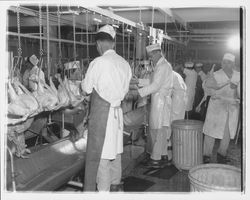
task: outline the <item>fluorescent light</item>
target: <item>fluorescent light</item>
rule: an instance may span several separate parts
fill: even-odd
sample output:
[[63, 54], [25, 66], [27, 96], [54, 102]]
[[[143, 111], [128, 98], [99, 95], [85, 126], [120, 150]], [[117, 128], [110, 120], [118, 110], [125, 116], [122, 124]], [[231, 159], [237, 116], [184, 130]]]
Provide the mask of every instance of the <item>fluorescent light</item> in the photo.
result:
[[115, 24], [111, 25], [116, 28], [119, 28], [119, 26]]
[[99, 23], [103, 22], [102, 21], [101, 19], [93, 18], [93, 20]]
[[227, 44], [230, 49], [234, 50], [238, 50], [240, 47], [240, 37], [238, 35], [234, 35], [236, 36], [232, 36], [231, 39], [230, 37]]

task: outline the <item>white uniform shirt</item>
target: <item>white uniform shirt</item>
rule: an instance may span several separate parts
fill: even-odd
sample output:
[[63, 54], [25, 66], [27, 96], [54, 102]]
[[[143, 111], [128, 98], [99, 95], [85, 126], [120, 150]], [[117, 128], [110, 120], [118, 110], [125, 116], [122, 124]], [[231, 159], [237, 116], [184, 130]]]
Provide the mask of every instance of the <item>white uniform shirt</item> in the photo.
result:
[[148, 85], [138, 90], [139, 93], [141, 97], [144, 97], [150, 94], [151, 94], [151, 104], [149, 122], [149, 126], [153, 129], [159, 129], [163, 127], [161, 126], [170, 126], [171, 124], [170, 116], [171, 110], [171, 95], [173, 86], [173, 82], [172, 67], [168, 61], [163, 57], [161, 57], [156, 64], [153, 75], [152, 76], [151, 83]]
[[179, 119], [184, 119], [186, 105], [187, 101], [186, 92], [187, 88], [185, 83], [183, 79], [180, 74], [174, 71], [173, 72], [173, 86], [172, 101], [171, 120], [171, 121]]
[[85, 78], [82, 83], [82, 89], [86, 92], [91, 94], [94, 88], [100, 96], [111, 104], [109, 112], [108, 120], [106, 130], [106, 134], [104, 142], [103, 149], [101, 157], [103, 159], [114, 159], [118, 153], [119, 154], [123, 152], [123, 116], [121, 108], [115, 109], [114, 107], [120, 106], [121, 102], [124, 98], [129, 89], [129, 83], [132, 76], [131, 68], [127, 62], [113, 50], [108, 50], [101, 56], [93, 60], [90, 64], [86, 74]]
[[196, 71], [192, 69], [192, 70], [185, 68], [184, 71], [183, 71], [186, 76], [185, 81], [187, 88], [187, 98], [186, 111], [189, 111], [193, 109], [193, 105], [195, 93], [196, 84], [197, 80], [197, 73]]

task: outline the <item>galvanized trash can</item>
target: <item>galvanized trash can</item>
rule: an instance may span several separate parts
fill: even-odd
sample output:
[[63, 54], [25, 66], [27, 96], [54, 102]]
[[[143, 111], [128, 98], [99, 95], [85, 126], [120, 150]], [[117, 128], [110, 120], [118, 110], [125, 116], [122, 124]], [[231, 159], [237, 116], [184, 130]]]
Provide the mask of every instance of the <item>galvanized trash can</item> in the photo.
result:
[[203, 164], [194, 167], [190, 170], [188, 175], [190, 182], [190, 190], [194, 192], [213, 191], [240, 191], [241, 189], [241, 171], [240, 169], [233, 166], [221, 164]]
[[203, 136], [202, 131], [203, 127], [203, 123], [202, 121], [194, 120], [176, 120], [172, 122], [172, 135], [173, 157], [173, 162], [175, 166], [179, 169], [189, 170], [193, 167], [202, 163], [202, 158]]

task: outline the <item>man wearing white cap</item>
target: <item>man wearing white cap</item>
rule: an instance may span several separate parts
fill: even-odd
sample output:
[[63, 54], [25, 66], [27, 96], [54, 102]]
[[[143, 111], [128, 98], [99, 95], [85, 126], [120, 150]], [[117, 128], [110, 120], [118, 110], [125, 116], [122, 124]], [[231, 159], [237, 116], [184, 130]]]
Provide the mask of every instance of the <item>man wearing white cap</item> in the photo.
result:
[[32, 66], [31, 70], [29, 69], [27, 69], [27, 71], [24, 75], [26, 76], [22, 78], [25, 79], [28, 75], [28, 89], [30, 89], [32, 91], [36, 91], [38, 88], [38, 81], [45, 82], [45, 78], [44, 73], [37, 65], [39, 61], [37, 57], [34, 55], [33, 55], [27, 58], [27, 64]]
[[129, 89], [129, 83], [132, 76], [131, 68], [127, 62], [113, 50], [115, 44], [114, 41], [116, 33], [112, 26], [106, 25], [101, 27], [96, 35], [96, 43], [98, 52], [101, 56], [94, 59], [90, 64], [85, 77], [82, 83], [82, 88], [84, 92], [91, 95], [91, 99], [90, 114], [88, 126], [88, 135], [86, 155], [84, 190], [87, 191], [96, 191], [96, 182], [98, 191], [117, 191], [120, 185], [122, 172], [121, 163], [121, 154], [123, 151], [123, 117], [122, 110], [120, 106], [121, 102], [124, 98]]
[[213, 150], [215, 139], [220, 139], [220, 144], [219, 148], [217, 152], [217, 162], [225, 164], [230, 161], [226, 156], [230, 140], [235, 137], [238, 122], [239, 106], [239, 97], [237, 97], [237, 88], [240, 83], [240, 73], [234, 70], [235, 66], [235, 55], [228, 53], [226, 53], [223, 58], [222, 63], [222, 69], [219, 70], [213, 73], [213, 76], [208, 77], [204, 85], [208, 88], [214, 89], [215, 91], [211, 96], [208, 107], [205, 121], [203, 129], [205, 136], [204, 140], [203, 159], [204, 163], [210, 162], [210, 158]]
[[191, 62], [186, 62], [184, 66], [185, 66], [183, 72], [185, 75], [185, 81], [187, 88], [187, 96], [186, 113], [186, 117], [189, 118], [189, 115], [192, 114], [194, 100], [196, 84], [197, 80], [197, 72], [193, 69], [194, 63], [190, 61]]
[[152, 142], [151, 148], [148, 149], [150, 154], [151, 154], [149, 162], [146, 164], [150, 167], [159, 167], [163, 163], [168, 163], [168, 142], [170, 138], [171, 132], [170, 126], [171, 124], [170, 114], [171, 112], [171, 96], [173, 85], [173, 76], [172, 67], [170, 63], [166, 60], [162, 54], [160, 44], [155, 44], [145, 47], [149, 58], [152, 62], [154, 66], [154, 70], [152, 78], [150, 84], [143, 87], [138, 90], [140, 96], [144, 97], [151, 94], [151, 104], [149, 120], [149, 124], [150, 132], [148, 142]]

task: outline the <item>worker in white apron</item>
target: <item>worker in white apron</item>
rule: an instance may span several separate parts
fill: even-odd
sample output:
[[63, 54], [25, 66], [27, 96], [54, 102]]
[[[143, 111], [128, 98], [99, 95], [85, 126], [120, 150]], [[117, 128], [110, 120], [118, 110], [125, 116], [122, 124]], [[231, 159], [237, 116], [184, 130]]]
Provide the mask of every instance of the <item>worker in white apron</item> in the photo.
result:
[[187, 96], [186, 113], [186, 118], [190, 118], [192, 114], [193, 107], [195, 94], [195, 91], [197, 79], [197, 72], [193, 69], [194, 63], [192, 62], [187, 62], [186, 61], [185, 66], [183, 73], [185, 74], [185, 81], [187, 88]]
[[[42, 82], [41, 83], [45, 82], [45, 76], [43, 71], [37, 66], [39, 62], [38, 58], [34, 55], [31, 56], [27, 58], [27, 62], [32, 65], [32, 68], [27, 70], [24, 74], [23, 80], [28, 88], [28, 89], [32, 91], [36, 91], [38, 88], [38, 81]], [[28, 77], [28, 82], [27, 82], [26, 78], [27, 79]]]
[[91, 103], [88, 127], [88, 135], [86, 155], [85, 177], [84, 186], [84, 191], [96, 191], [96, 183], [98, 191], [118, 191], [120, 185], [122, 172], [121, 161], [121, 154], [123, 151], [123, 114], [120, 105], [129, 89], [129, 83], [132, 76], [131, 68], [124, 58], [118, 55], [113, 49], [115, 44], [114, 40], [116, 33], [112, 26], [106, 25], [99, 29], [96, 38], [97, 50], [101, 56], [93, 60], [90, 64], [85, 77], [82, 83], [82, 88], [84, 92], [91, 95]]
[[[184, 119], [185, 115], [185, 110], [187, 101], [187, 97], [186, 92], [187, 88], [185, 83], [181, 75], [178, 73], [174, 71], [173, 72], [173, 89], [171, 99], [172, 97], [171, 114], [171, 123], [175, 120], [177, 120]], [[171, 138], [170, 140], [171, 134], [168, 140], [168, 158], [170, 162], [172, 159], [172, 145]], [[172, 135], [172, 130], [171, 133]]]
[[222, 63], [221, 69], [213, 73], [213, 76], [210, 76], [206, 81], [206, 87], [214, 89], [214, 91], [210, 99], [209, 103], [206, 117], [203, 130], [205, 135], [204, 141], [203, 158], [204, 163], [209, 163], [212, 153], [214, 145], [215, 139], [220, 139], [220, 144], [219, 148], [217, 152], [217, 162], [225, 164], [230, 161], [227, 157], [227, 150], [229, 145], [230, 139], [235, 138], [238, 121], [239, 111], [239, 93], [237, 96], [237, 89], [240, 84], [240, 73], [234, 70], [235, 66], [235, 56], [230, 53], [226, 53], [223, 58]]
[[[163, 162], [168, 162], [168, 141], [170, 137], [171, 133], [171, 121], [170, 117], [171, 109], [171, 98], [173, 83], [173, 73], [171, 64], [166, 60], [162, 54], [160, 44], [154, 44], [146, 47], [149, 59], [153, 62], [154, 70], [150, 84], [143, 87], [138, 90], [140, 96], [144, 97], [151, 94], [151, 102], [149, 118], [149, 136], [146, 142], [151, 142], [151, 148], [149, 148], [149, 152], [151, 155], [149, 160], [146, 166], [153, 167], [160, 167]], [[139, 81], [139, 86], [143, 86]]]

